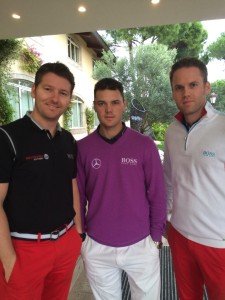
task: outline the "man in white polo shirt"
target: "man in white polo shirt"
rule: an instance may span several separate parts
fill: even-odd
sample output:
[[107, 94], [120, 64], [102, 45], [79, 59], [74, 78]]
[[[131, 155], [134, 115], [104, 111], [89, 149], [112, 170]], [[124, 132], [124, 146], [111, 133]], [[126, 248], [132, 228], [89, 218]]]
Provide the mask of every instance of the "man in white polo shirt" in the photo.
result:
[[168, 238], [172, 253], [179, 298], [183, 300], [189, 299], [198, 300], [203, 299], [203, 288], [205, 283], [209, 299], [216, 300], [225, 299], [225, 290], [224, 286], [225, 280], [225, 115], [217, 111], [206, 101], [206, 97], [210, 92], [210, 85], [207, 79], [207, 69], [204, 63], [194, 58], [185, 58], [173, 64], [170, 75], [173, 97], [179, 110], [175, 116], [174, 121], [169, 127], [166, 134], [165, 147], [164, 166], [168, 197], [168, 218], [171, 224], [168, 230]]

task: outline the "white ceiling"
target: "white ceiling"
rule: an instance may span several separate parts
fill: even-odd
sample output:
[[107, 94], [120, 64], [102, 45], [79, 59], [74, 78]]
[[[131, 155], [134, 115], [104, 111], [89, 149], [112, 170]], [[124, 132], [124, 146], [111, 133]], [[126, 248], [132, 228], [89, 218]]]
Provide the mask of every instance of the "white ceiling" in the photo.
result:
[[[156, 6], [151, 5], [150, 0], [15, 0], [0, 0], [0, 39], [12, 37], [21, 37], [36, 36], [65, 33], [71, 33], [93, 31], [105, 29], [112, 29], [159, 25], [192, 21], [197, 21], [213, 19], [221, 19], [225, 18], [225, 0], [161, 0], [160, 4]], [[83, 14], [78, 13], [77, 9], [80, 4], [84, 4], [87, 8], [87, 12]], [[16, 13], [22, 15], [20, 20], [11, 19], [12, 13]]]

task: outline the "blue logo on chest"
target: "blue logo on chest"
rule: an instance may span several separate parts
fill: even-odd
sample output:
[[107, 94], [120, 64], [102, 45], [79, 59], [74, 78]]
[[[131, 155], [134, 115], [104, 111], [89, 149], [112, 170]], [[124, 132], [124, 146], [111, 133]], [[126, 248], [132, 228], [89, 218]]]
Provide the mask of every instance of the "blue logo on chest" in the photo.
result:
[[208, 157], [215, 157], [216, 155], [216, 153], [211, 151], [205, 150], [203, 152], [203, 156]]

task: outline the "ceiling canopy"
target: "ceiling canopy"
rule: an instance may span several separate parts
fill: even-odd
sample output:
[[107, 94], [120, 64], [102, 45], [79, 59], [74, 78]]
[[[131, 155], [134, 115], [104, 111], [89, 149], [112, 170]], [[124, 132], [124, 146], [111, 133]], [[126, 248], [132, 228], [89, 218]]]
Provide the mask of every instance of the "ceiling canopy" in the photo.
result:
[[[0, 7], [0, 39], [14, 37], [23, 37], [70, 33], [95, 31], [100, 30], [150, 26], [168, 24], [195, 21], [225, 18], [225, 0], [215, 0], [211, 1], [205, 0], [161, 0], [158, 5], [153, 5], [150, 0], [76, 0], [6, 0], [1, 0]], [[79, 13], [78, 8], [81, 4], [85, 6], [87, 10], [85, 13]], [[12, 19], [12, 13], [20, 15], [21, 19]]]

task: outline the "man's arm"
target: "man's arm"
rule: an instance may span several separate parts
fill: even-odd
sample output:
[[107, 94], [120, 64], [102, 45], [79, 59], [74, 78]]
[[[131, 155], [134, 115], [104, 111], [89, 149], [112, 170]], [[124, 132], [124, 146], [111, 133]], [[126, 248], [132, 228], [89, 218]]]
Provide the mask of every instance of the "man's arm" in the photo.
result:
[[162, 236], [164, 232], [166, 223], [166, 203], [165, 186], [164, 182], [162, 165], [160, 159], [158, 151], [153, 141], [149, 141], [145, 148], [145, 155], [144, 168], [147, 193], [149, 203], [149, 207], [150, 227], [151, 225], [150, 231], [153, 241], [157, 242], [161, 241]]
[[3, 208], [3, 203], [7, 193], [8, 189], [8, 183], [0, 183], [0, 259], [3, 265], [3, 267], [5, 271], [5, 277], [7, 282], [9, 278], [16, 260], [16, 254], [12, 244], [9, 227], [7, 218], [5, 212]]
[[164, 163], [163, 161], [164, 175], [166, 188], [167, 202], [167, 221], [165, 233], [165, 238], [167, 238], [168, 232], [170, 225], [170, 221], [172, 210], [173, 202], [172, 183], [172, 179], [170, 158], [168, 149], [167, 144], [167, 137], [166, 135], [164, 146]]
[[86, 233], [86, 210], [87, 206], [86, 187], [86, 181], [85, 166], [83, 162], [82, 161], [81, 152], [79, 148], [79, 144], [78, 142], [78, 147], [77, 166], [77, 172], [78, 170], [77, 177], [77, 181], [80, 198], [80, 204], [81, 216], [82, 232]]
[[77, 184], [77, 180], [75, 179], [72, 180], [73, 190], [73, 203], [74, 209], [76, 213], [75, 218], [75, 223], [77, 231], [81, 234], [82, 232], [81, 216], [80, 203], [80, 199], [79, 192]]
[[167, 221], [170, 221], [172, 210], [173, 202], [173, 198], [172, 179], [172, 174], [170, 158], [168, 149], [167, 144], [167, 138], [165, 139], [164, 148], [164, 160], [163, 164], [164, 172], [164, 176], [166, 189], [167, 201]]

